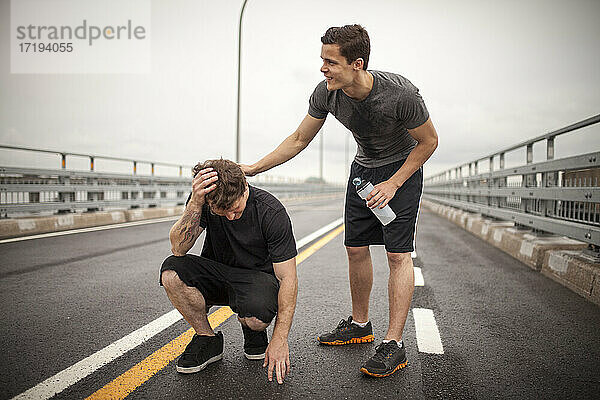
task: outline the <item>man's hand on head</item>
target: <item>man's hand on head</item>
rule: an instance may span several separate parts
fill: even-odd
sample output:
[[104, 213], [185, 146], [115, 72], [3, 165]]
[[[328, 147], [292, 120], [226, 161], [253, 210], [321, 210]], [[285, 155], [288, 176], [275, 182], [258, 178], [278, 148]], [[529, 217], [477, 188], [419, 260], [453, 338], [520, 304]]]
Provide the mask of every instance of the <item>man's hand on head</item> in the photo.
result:
[[245, 176], [255, 176], [256, 174], [254, 167], [250, 165], [240, 164], [238, 164], [240, 167]]
[[201, 208], [205, 202], [205, 196], [217, 187], [215, 183], [218, 179], [217, 172], [210, 167], [201, 170], [197, 173], [192, 182], [192, 195], [190, 201], [191, 204]]
[[273, 372], [275, 371], [276, 378], [278, 383], [282, 384], [286, 375], [290, 374], [290, 369], [289, 348], [287, 340], [276, 337], [278, 336], [273, 336], [265, 352], [265, 357], [263, 367], [268, 367], [268, 380], [273, 381]]

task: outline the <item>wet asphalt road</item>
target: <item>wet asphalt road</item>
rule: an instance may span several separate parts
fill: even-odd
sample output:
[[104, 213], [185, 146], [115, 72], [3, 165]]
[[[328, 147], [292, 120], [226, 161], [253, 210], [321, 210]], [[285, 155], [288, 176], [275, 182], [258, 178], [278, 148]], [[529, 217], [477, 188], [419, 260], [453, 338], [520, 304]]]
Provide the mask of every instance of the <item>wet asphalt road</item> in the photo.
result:
[[[294, 325], [289, 339], [293, 372], [282, 386], [268, 381], [261, 362], [246, 361], [242, 353], [242, 333], [233, 316], [219, 327], [225, 334], [225, 359], [194, 375], [177, 375], [172, 362], [130, 395], [134, 399], [341, 398], [445, 398], [597, 398], [600, 388], [600, 308], [585, 300], [445, 220], [424, 210], [419, 219], [415, 265], [422, 268], [425, 286], [415, 288], [412, 308], [425, 308], [433, 310], [444, 348], [444, 354], [419, 353], [413, 314], [409, 313], [404, 335], [410, 365], [385, 380], [365, 377], [357, 370], [384, 335], [387, 322], [387, 269], [383, 247], [372, 247], [375, 270], [370, 312], [377, 340], [372, 344], [337, 347], [318, 346], [315, 335], [331, 328], [350, 313], [350, 299], [343, 239], [341, 234], [299, 265], [299, 296]], [[173, 309], [158, 282], [158, 268], [169, 252], [168, 232], [171, 222], [27, 241], [0, 245], [1, 356], [0, 400], [13, 397]], [[85, 398], [189, 328], [183, 319], [56, 396], [61, 399]], [[297, 240], [343, 215], [341, 199], [288, 205]], [[200, 242], [191, 252], [200, 252]]]

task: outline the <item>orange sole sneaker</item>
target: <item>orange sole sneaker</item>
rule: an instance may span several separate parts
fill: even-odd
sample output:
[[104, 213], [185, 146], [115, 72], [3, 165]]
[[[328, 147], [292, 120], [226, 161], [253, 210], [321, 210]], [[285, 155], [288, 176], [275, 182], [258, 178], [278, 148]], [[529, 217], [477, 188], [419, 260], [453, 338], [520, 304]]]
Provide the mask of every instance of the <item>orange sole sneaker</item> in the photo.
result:
[[330, 345], [342, 345], [351, 344], [366, 343], [373, 342], [374, 340], [374, 335], [371, 335], [373, 334], [362, 337], [356, 338], [352, 338], [349, 340], [343, 341], [341, 340], [331, 341], [332, 342], [322, 341], [319, 336], [318, 340], [321, 344]]
[[406, 360], [405, 362], [400, 364], [392, 371], [386, 374], [378, 374], [370, 372], [365, 368], [364, 367], [360, 368], [360, 372], [370, 376], [379, 378], [386, 377], [391, 375], [400, 369], [401, 369], [407, 366], [408, 362]]

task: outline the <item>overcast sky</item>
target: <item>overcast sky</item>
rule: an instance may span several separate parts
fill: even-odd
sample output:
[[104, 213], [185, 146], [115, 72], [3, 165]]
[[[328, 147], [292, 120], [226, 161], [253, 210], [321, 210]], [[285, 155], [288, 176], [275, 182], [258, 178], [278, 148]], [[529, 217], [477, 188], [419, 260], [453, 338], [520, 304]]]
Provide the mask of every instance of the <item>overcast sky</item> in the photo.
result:
[[[600, 113], [600, 55], [598, 51], [600, 0], [445, 1], [441, 0], [407, 1], [378, 0], [364, 1], [298, 1], [248, 0], [244, 20], [242, 52], [242, 162], [252, 163], [274, 148], [295, 129], [307, 112], [309, 95], [321, 79], [320, 38], [328, 27], [359, 22], [369, 31], [372, 49], [369, 68], [400, 73], [420, 89], [440, 138], [439, 148], [425, 166], [426, 176], [507, 146]], [[151, 44], [152, 48], [151, 74], [10, 74], [10, 0], [0, 0], [1, 63], [0, 68], [0, 143], [187, 164], [210, 158], [235, 158], [235, 142], [237, 51], [237, 23], [242, 1], [152, 0]], [[324, 128], [325, 178], [331, 181], [345, 181], [345, 143], [348, 133], [330, 114]], [[275, 175], [302, 177], [318, 176], [318, 143], [316, 139], [301, 155], [272, 171]], [[600, 149], [600, 129], [594, 127], [557, 141], [557, 157], [576, 151], [591, 151]], [[33, 160], [4, 151], [0, 153], [0, 165]], [[357, 148], [350, 138], [350, 160]], [[543, 146], [536, 146], [536, 160], [542, 156]], [[514, 163], [520, 163], [523, 156], [517, 154]]]

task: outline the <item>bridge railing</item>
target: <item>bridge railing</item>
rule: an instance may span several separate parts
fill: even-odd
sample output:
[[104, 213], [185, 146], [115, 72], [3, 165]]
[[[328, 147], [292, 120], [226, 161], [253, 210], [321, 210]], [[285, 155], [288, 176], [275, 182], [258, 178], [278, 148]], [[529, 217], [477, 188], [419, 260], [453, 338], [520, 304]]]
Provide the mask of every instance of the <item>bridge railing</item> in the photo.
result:
[[[503, 220], [513, 221], [517, 224], [538, 230], [570, 237], [587, 243], [594, 246], [600, 246], [600, 152], [597, 148], [588, 153], [558, 159], [554, 158], [556, 137], [571, 132], [578, 134], [582, 128], [600, 123], [600, 114], [596, 116], [517, 144], [429, 177], [425, 179], [424, 198], [439, 203]], [[505, 168], [505, 153], [524, 148], [526, 156], [523, 164], [517, 167]], [[545, 161], [533, 162], [533, 146], [539, 142], [545, 142], [546, 146]], [[479, 172], [482, 163], [486, 163], [489, 169], [484, 173]]]
[[[71, 212], [168, 206], [184, 204], [191, 189], [191, 166], [99, 156], [95, 156], [1, 145], [1, 149], [53, 153], [61, 156], [61, 169], [52, 169], [9, 167], [0, 167], [0, 217], [18, 216], [39, 213]], [[345, 186], [321, 183], [307, 183], [295, 178], [286, 178], [269, 175], [263, 175], [248, 179], [254, 185], [268, 190], [280, 198], [298, 197], [339, 193], [344, 192]], [[132, 174], [98, 172], [94, 170], [94, 161], [98, 159], [125, 161], [132, 164]], [[86, 172], [66, 169], [67, 156], [88, 157], [90, 161], [90, 170]], [[163, 176], [155, 175], [155, 166], [179, 167], [179, 176]], [[151, 175], [141, 175], [136, 172], [139, 163], [149, 164], [151, 168]]]

